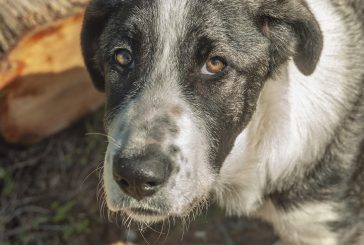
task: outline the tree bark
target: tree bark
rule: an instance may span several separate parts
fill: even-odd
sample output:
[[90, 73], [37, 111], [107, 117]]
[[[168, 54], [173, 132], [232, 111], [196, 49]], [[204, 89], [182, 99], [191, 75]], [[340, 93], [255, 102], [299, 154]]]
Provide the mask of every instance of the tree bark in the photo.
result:
[[24, 34], [37, 28], [40, 26], [46, 25], [60, 19], [82, 13], [89, 0], [0, 0], [0, 59], [4, 56], [6, 52], [22, 38]]
[[104, 100], [103, 96], [93, 88], [87, 73], [84, 67], [79, 42], [79, 38], [83, 16], [83, 11], [89, 0], [0, 0], [0, 131], [5, 139], [14, 143], [33, 143], [59, 131], [100, 106]]

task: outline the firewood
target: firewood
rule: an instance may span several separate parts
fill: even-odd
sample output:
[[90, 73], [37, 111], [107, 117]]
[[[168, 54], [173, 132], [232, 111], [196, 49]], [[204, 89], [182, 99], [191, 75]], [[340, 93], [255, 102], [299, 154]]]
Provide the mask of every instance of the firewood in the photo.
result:
[[68, 126], [86, 114], [97, 109], [104, 102], [104, 96], [96, 91], [92, 86], [90, 79], [84, 67], [80, 49], [80, 33], [84, 9], [87, 4], [88, 0], [14, 0], [10, 1], [0, 1], [0, 130], [3, 137], [11, 143], [34, 143]]

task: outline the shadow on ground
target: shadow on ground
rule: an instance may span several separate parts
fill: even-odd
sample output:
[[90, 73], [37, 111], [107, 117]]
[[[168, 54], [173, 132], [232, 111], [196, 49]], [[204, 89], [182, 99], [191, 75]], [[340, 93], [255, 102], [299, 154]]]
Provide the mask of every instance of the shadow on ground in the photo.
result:
[[87, 118], [65, 131], [39, 144], [28, 147], [14, 147], [0, 141], [0, 244], [8, 245], [25, 244], [93, 244], [97, 245], [110, 244], [121, 241], [130, 241], [136, 244], [195, 245], [241, 245], [245, 244], [254, 245], [271, 245], [276, 239], [269, 225], [257, 221], [238, 218], [226, 218], [220, 209], [214, 206], [191, 222], [189, 226], [183, 228], [181, 223], [148, 228], [142, 233], [132, 228], [128, 230], [111, 222], [101, 214], [97, 204], [96, 196], [103, 156], [107, 143], [104, 137], [87, 133], [102, 132], [101, 112]]

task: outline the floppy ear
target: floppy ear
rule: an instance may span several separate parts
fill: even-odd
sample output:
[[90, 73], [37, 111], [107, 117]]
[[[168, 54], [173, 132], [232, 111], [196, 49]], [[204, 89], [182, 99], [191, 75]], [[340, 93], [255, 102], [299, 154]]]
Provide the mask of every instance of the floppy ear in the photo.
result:
[[273, 57], [273, 62], [277, 63], [281, 62], [288, 57], [293, 57], [295, 64], [302, 73], [307, 76], [311, 75], [314, 71], [320, 58], [323, 46], [323, 37], [318, 23], [316, 19], [304, 0], [264, 0], [258, 14], [260, 19], [260, 27], [262, 31], [271, 41], [271, 54]]
[[105, 24], [112, 9], [117, 3], [122, 1], [110, 0], [93, 0], [89, 5], [86, 10], [81, 34], [81, 46], [85, 64], [93, 82], [96, 88], [100, 91], [105, 91], [105, 82], [104, 73], [102, 65], [98, 63], [99, 51], [99, 38], [102, 33]]

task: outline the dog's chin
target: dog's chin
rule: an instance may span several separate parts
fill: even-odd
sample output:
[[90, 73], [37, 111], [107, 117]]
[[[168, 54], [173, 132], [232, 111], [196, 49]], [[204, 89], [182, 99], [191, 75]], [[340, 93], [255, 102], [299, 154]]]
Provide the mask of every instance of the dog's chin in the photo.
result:
[[162, 211], [157, 209], [146, 207], [121, 207], [118, 205], [113, 205], [108, 203], [108, 207], [111, 212], [120, 213], [124, 215], [129, 218], [135, 222], [146, 224], [153, 224], [162, 222], [167, 219], [171, 217], [178, 218], [182, 218], [187, 216], [192, 210], [195, 205], [189, 204], [186, 208], [179, 210], [181, 212], [176, 212]]
[[108, 200], [107, 205], [108, 207], [111, 212], [120, 213], [124, 214], [125, 215], [131, 219], [136, 222], [151, 224], [158, 223], [163, 221], [170, 217], [170, 215], [156, 209], [147, 208], [135, 207], [121, 207], [118, 205], [113, 205], [116, 204], [109, 201]]
[[109, 207], [110, 211], [115, 212], [121, 213], [125, 215], [129, 218], [136, 222], [144, 223], [148, 224], [152, 224], [161, 222], [169, 218], [171, 215], [162, 212], [157, 210], [141, 208], [117, 208]]

